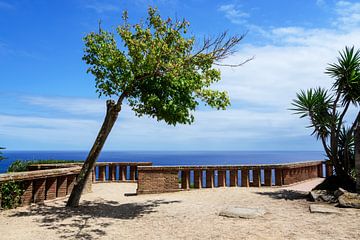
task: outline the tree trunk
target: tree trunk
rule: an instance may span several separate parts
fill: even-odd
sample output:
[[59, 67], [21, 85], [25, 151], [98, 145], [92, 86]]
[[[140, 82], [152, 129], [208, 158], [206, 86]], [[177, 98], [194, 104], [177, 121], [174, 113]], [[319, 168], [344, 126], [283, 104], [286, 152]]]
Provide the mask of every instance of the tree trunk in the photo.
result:
[[79, 204], [80, 198], [85, 185], [95, 164], [95, 163], [98, 158], [106, 140], [116, 121], [120, 110], [120, 105], [115, 103], [113, 100], [109, 100], [106, 102], [107, 106], [107, 110], [105, 118], [101, 128], [93, 145], [87, 157], [86, 161], [85, 161], [79, 174], [73, 189], [66, 205], [68, 207], [77, 207]]
[[356, 182], [356, 190], [359, 194], [360, 192], [360, 120], [358, 117], [357, 120], [356, 126], [354, 132], [355, 150], [355, 164]]

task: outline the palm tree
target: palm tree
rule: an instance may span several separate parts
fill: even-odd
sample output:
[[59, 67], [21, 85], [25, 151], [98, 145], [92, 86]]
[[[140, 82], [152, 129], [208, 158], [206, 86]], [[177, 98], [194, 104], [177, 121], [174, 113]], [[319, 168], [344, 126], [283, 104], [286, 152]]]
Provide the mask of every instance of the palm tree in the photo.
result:
[[351, 105], [358, 107], [360, 102], [360, 50], [355, 51], [353, 47], [345, 47], [338, 58], [337, 62], [329, 65], [325, 73], [334, 79], [334, 82], [331, 89], [327, 90], [323, 88], [311, 89], [298, 93], [296, 99], [291, 103], [295, 108], [291, 109], [302, 118], [309, 117], [311, 125], [307, 127], [313, 128], [313, 135], [322, 142], [325, 152], [328, 158], [334, 166], [336, 175], [343, 179], [349, 179], [354, 181], [354, 177], [352, 173], [355, 166], [354, 135], [355, 129], [360, 119], [360, 111], [353, 123], [349, 126], [345, 126], [344, 118], [348, 110]]

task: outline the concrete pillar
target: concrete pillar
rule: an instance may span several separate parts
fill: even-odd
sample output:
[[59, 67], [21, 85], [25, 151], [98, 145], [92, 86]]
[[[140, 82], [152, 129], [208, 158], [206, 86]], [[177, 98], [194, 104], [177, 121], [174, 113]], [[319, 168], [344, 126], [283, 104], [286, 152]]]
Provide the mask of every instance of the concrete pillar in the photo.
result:
[[136, 180], [135, 177], [136, 173], [135, 175], [137, 167], [135, 166], [130, 166], [130, 180]]
[[126, 173], [127, 167], [125, 166], [120, 166], [119, 170], [120, 180], [125, 181], [126, 181]]
[[109, 167], [109, 180], [112, 181], [116, 181], [116, 165], [114, 164], [110, 164]]
[[99, 181], [101, 182], [105, 182], [106, 178], [106, 173], [105, 168], [106, 170], [105, 166], [99, 166]]
[[242, 169], [241, 170], [241, 186], [244, 187], [249, 187], [249, 169], [244, 168]]
[[65, 176], [59, 176], [57, 179], [57, 197], [65, 197], [67, 192], [66, 190], [67, 188], [67, 177]]
[[22, 183], [22, 187], [24, 191], [21, 197], [21, 206], [26, 206], [31, 204], [33, 200], [33, 181], [31, 180], [27, 180], [29, 181], [23, 181]]
[[45, 199], [45, 185], [46, 179], [44, 178], [42, 179], [35, 179], [33, 182], [33, 199], [35, 203], [39, 203], [44, 201]]
[[92, 182], [95, 182], [96, 181], [96, 177], [95, 173], [96, 171], [96, 167], [94, 167], [91, 175], [92, 177]]
[[251, 186], [256, 187], [261, 187], [261, 180], [260, 169], [256, 168], [257, 169], [253, 169], [253, 181], [251, 185]]
[[282, 169], [278, 168], [276, 168], [275, 171], [275, 185], [278, 186], [282, 186], [283, 184], [283, 182], [282, 177], [283, 179], [282, 173]]
[[237, 185], [238, 180], [237, 175], [237, 170], [230, 170], [230, 187], [238, 186]]
[[57, 178], [55, 177], [51, 178], [47, 178], [46, 181], [46, 194], [45, 199], [48, 200], [55, 199], [56, 197], [57, 180]]
[[194, 188], [201, 189], [202, 187], [202, 170], [194, 170]]
[[317, 168], [317, 173], [318, 177], [321, 177], [322, 179], [323, 175], [323, 164], [322, 163], [318, 165]]
[[184, 189], [189, 189], [190, 187], [190, 171], [188, 170], [182, 170], [181, 173], [181, 188]]
[[76, 175], [68, 175], [67, 178], [67, 189], [66, 193], [67, 195], [70, 194], [74, 186], [76, 179]]
[[221, 187], [225, 187], [226, 185], [226, 171], [224, 170], [218, 170], [218, 186]]
[[212, 170], [206, 170], [206, 188], [213, 188], [214, 186], [214, 171]]
[[265, 169], [264, 170], [264, 185], [267, 186], [272, 186], [272, 169], [268, 168], [267, 168]]

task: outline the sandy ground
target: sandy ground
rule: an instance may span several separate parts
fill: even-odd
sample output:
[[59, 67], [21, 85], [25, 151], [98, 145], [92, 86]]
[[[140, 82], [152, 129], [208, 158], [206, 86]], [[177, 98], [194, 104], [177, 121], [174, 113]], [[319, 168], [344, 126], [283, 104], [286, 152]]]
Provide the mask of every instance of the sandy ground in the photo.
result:
[[[223, 188], [194, 190], [175, 193], [126, 197], [124, 193], [135, 192], [136, 184], [124, 184], [116, 183], [94, 184], [92, 193], [84, 195], [81, 208], [71, 210], [64, 208], [64, 200], [47, 203], [42, 206], [33, 206], [0, 212], [0, 239], [139, 239], [143, 240], [148, 239], [360, 239], [360, 210], [352, 209], [341, 209], [341, 214], [316, 214], [308, 212], [310, 203], [306, 200], [304, 194], [294, 190], [308, 190], [315, 182], [309, 182], [287, 188]], [[264, 209], [268, 212], [262, 217], [254, 219], [235, 219], [218, 216], [219, 211], [229, 206], [252, 207], [259, 207]]]

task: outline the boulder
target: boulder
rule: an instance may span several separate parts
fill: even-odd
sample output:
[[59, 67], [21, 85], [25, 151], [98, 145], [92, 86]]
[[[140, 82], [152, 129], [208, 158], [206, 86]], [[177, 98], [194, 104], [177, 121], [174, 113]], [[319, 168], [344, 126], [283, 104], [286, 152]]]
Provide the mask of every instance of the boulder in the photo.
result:
[[337, 199], [338, 198], [342, 195], [347, 192], [347, 191], [341, 188], [339, 188], [339, 189], [334, 191], [334, 195]]
[[342, 195], [338, 197], [339, 207], [343, 207], [356, 208], [360, 209], [360, 194], [347, 192], [345, 191]]
[[221, 216], [235, 218], [241, 218], [250, 219], [263, 216], [266, 212], [264, 209], [256, 208], [252, 208], [234, 207], [230, 207], [228, 208], [223, 210], [218, 214]]
[[310, 192], [310, 199], [313, 201], [317, 202], [317, 201], [333, 203], [337, 202], [337, 199], [332, 193], [325, 190], [314, 190]]

